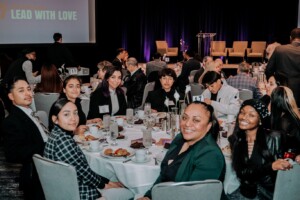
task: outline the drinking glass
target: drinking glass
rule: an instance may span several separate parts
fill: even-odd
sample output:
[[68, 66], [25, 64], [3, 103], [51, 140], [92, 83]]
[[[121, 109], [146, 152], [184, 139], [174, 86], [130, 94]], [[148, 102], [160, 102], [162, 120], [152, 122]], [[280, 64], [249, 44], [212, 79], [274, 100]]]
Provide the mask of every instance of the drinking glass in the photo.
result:
[[149, 128], [141, 130], [143, 131], [143, 144], [145, 147], [146, 151], [146, 155], [150, 155], [152, 153], [149, 150], [149, 149], [152, 145], [152, 128]]
[[103, 127], [104, 131], [103, 129], [103, 134], [105, 138], [107, 144], [107, 139], [109, 138], [110, 134], [110, 116], [109, 114], [105, 114], [103, 117]]
[[132, 126], [134, 122], [134, 117], [133, 113], [134, 113], [132, 108], [128, 108], [127, 110], [126, 108], [126, 116], [127, 126], [130, 128], [134, 126]]
[[114, 123], [110, 124], [110, 136], [112, 141], [111, 145], [113, 146], [117, 146], [118, 144], [116, 141], [117, 138], [119, 133], [118, 132], [118, 124], [116, 122], [112, 122]]
[[144, 108], [144, 116], [149, 116], [151, 113], [151, 103], [145, 103]]

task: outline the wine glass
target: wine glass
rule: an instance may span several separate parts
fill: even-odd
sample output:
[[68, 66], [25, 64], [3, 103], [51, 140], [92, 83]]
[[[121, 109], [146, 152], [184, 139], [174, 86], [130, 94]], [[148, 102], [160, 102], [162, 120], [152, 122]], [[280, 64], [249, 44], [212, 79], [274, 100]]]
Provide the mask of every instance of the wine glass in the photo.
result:
[[111, 145], [113, 146], [117, 146], [118, 144], [116, 141], [117, 138], [119, 133], [118, 132], [118, 124], [115, 122], [113, 122], [110, 126], [110, 137], [112, 141]]
[[144, 116], [149, 116], [151, 113], [151, 103], [145, 103], [144, 108]]
[[110, 116], [109, 114], [105, 114], [103, 117], [103, 132], [106, 142], [107, 143], [108, 143], [107, 140], [110, 136]]
[[149, 149], [152, 145], [152, 128], [149, 128], [141, 130], [143, 131], [143, 144], [146, 150], [146, 155], [148, 155], [152, 154], [149, 150]]

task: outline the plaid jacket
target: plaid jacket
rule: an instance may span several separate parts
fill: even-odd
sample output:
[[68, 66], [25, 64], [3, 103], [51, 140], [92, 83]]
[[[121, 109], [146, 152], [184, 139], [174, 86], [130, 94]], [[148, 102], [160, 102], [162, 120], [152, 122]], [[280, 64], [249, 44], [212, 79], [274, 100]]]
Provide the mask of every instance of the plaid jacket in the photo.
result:
[[76, 169], [79, 187], [80, 197], [81, 200], [90, 200], [99, 198], [101, 195], [97, 188], [101, 189], [105, 187], [105, 183], [108, 183], [109, 180], [95, 173], [89, 166], [85, 156], [78, 145], [74, 141], [72, 133], [67, 132], [63, 131], [59, 126], [55, 126], [50, 135], [45, 147], [44, 153], [44, 157], [57, 161], [62, 161], [71, 165], [75, 167]]

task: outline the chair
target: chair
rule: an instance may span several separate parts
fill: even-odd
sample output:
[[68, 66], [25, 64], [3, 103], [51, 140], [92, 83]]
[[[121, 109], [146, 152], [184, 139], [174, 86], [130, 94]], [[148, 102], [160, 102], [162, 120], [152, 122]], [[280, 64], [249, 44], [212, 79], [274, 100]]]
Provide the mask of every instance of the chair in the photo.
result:
[[59, 93], [36, 93], [34, 94], [34, 98], [36, 109], [37, 111], [41, 111], [41, 110], [46, 112], [47, 114], [47, 116], [49, 116], [49, 112], [52, 105], [58, 98], [59, 97]]
[[251, 46], [251, 48], [247, 48], [247, 58], [260, 58], [263, 63], [263, 61], [266, 48], [266, 42], [264, 41], [252, 41]]
[[47, 127], [48, 127], [49, 121], [48, 120], [48, 116], [46, 112], [47, 111], [40, 110], [42, 111], [36, 111], [35, 115], [39, 118], [39, 121], [40, 119], [42, 123]]
[[223, 189], [222, 182], [218, 180], [205, 180], [204, 181], [200, 181], [178, 182], [165, 182], [154, 185], [152, 189], [152, 200], [172, 200], [193, 199], [199, 199], [220, 200], [222, 191]]
[[33, 160], [37, 170], [38, 174], [45, 196], [46, 200], [64, 200], [69, 199], [76, 200], [80, 200], [79, 189], [76, 171], [74, 167], [70, 165], [63, 162], [58, 161], [54, 161], [43, 157], [37, 154], [33, 154]]
[[239, 98], [242, 102], [243, 101], [250, 99], [253, 99], [253, 91], [246, 89], [242, 89], [240, 90], [239, 91]]
[[285, 171], [280, 170], [277, 172], [277, 176], [275, 184], [275, 188], [274, 193], [273, 200], [278, 200], [287, 199], [285, 200], [299, 199], [300, 193], [299, 187], [300, 185], [300, 165], [298, 164], [294, 164], [292, 169]]
[[190, 84], [191, 88], [191, 96], [193, 100], [195, 96], [197, 96], [202, 95], [202, 94], [205, 89], [203, 85], [198, 83], [192, 83]]
[[245, 53], [246, 50], [248, 45], [248, 41], [235, 41], [233, 42], [233, 46], [232, 48], [228, 48], [228, 56], [231, 57], [239, 57], [243, 58], [244, 61]]
[[156, 41], [156, 44], [157, 52], [161, 54], [162, 55], [166, 54], [167, 57], [174, 57], [178, 56], [178, 47], [168, 47], [168, 43], [165, 41]]
[[145, 102], [148, 95], [149, 91], [153, 91], [155, 86], [155, 82], [150, 82], [146, 84], [144, 90], [143, 96], [142, 103], [140, 107], [143, 108]]
[[222, 57], [220, 56], [226, 57], [227, 55], [226, 41], [211, 41], [210, 52], [210, 56], [215, 57]]
[[193, 83], [194, 82], [194, 78], [195, 74], [200, 70], [192, 70], [189, 75], [189, 83]]

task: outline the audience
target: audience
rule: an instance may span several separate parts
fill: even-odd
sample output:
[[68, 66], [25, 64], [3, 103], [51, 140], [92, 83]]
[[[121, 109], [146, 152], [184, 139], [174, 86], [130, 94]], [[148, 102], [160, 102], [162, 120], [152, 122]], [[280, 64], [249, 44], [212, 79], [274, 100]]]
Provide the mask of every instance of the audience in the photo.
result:
[[259, 100], [255, 99], [251, 99], [243, 102], [237, 117], [235, 128], [233, 133], [229, 138], [230, 145], [232, 153], [232, 165], [240, 182], [240, 185], [238, 189], [232, 193], [228, 195], [228, 198], [233, 200], [240, 199], [266, 199], [270, 200], [273, 198], [273, 194], [276, 178], [277, 170], [289, 170], [292, 166], [288, 161], [281, 159], [283, 149], [282, 144], [282, 139], [281, 134], [277, 131], [270, 131], [265, 128], [268, 122], [267, 120], [269, 116], [267, 106]]
[[[77, 107], [78, 111], [79, 121], [77, 129], [75, 129], [75, 133], [78, 134], [84, 134], [85, 131], [88, 130], [88, 126], [85, 124], [101, 122], [100, 121], [102, 120], [100, 118], [96, 118], [87, 120], [85, 115], [82, 109], [80, 96], [81, 86], [81, 80], [78, 76], [74, 75], [70, 75], [64, 80], [63, 85], [63, 90], [59, 97], [59, 99], [61, 98], [65, 98], [73, 102]], [[51, 119], [48, 120], [51, 122]]]
[[4, 84], [8, 84], [11, 83], [14, 77], [24, 77], [29, 83], [30, 84], [35, 84], [41, 82], [41, 77], [42, 76], [38, 75], [38, 71], [34, 72], [32, 71], [34, 62], [36, 59], [36, 51], [32, 49], [24, 49], [22, 52], [22, 56], [13, 62], [9, 67], [4, 77], [3, 82]]
[[42, 67], [41, 70], [41, 82], [37, 84], [34, 90], [35, 92], [54, 93], [60, 93], [62, 90], [62, 81], [58, 73], [57, 69], [54, 64], [45, 63]]
[[149, 74], [154, 71], [160, 71], [165, 68], [167, 68], [167, 64], [166, 62], [161, 60], [161, 54], [157, 52], [153, 55], [152, 60], [153, 58], [153, 60], [146, 63], [146, 76], [149, 77]]
[[[174, 70], [169, 68], [164, 68], [166, 69], [161, 70], [158, 75], [161, 86], [162, 87], [150, 92], [149, 92], [145, 102], [151, 103], [151, 107], [153, 112], [166, 112], [171, 111], [171, 108], [177, 106], [175, 107], [179, 107], [179, 100], [183, 99], [184, 97], [182, 93], [175, 89], [175, 85], [174, 83], [176, 80], [176, 75]], [[176, 100], [175, 96], [178, 95]]]
[[17, 163], [22, 164], [19, 180], [20, 182], [19, 189], [24, 191], [24, 198], [27, 200], [40, 200], [45, 199], [32, 158], [33, 154], [43, 154], [45, 142], [47, 141], [48, 137], [44, 131], [42, 126], [38, 123], [32, 115], [33, 112], [30, 107], [33, 99], [33, 93], [29, 84], [24, 77], [15, 77], [9, 85], [9, 92], [8, 96], [13, 104], [12, 108], [8, 116], [3, 120], [1, 133], [3, 133], [3, 140], [5, 156], [8, 162]]
[[203, 85], [207, 88], [202, 94], [204, 98], [204, 102], [208, 104], [213, 106], [217, 117], [221, 117], [225, 115], [237, 115], [238, 112], [240, 107], [239, 98], [239, 91], [235, 88], [226, 84], [223, 84], [220, 74], [214, 71], [208, 71], [204, 76], [202, 82]]
[[128, 79], [124, 82], [124, 85], [127, 89], [126, 96], [127, 94], [127, 104], [128, 108], [137, 108], [141, 106], [143, 97], [144, 89], [147, 82], [147, 79], [145, 75], [142, 70], [138, 67], [138, 63], [136, 59], [133, 57], [131, 57], [127, 59], [126, 63], [127, 69], [130, 73], [130, 75]]
[[[72, 102], [66, 99], [58, 99], [52, 106], [50, 110], [50, 115], [51, 120], [49, 125], [51, 132], [49, 139], [45, 145], [44, 156], [45, 157], [52, 160], [65, 162], [73, 166], [76, 170], [79, 187], [80, 199], [97, 199], [102, 196], [102, 199], [122, 199], [126, 200], [133, 197], [133, 194], [127, 189], [123, 188], [123, 185], [119, 182], [111, 182], [106, 178], [99, 175], [92, 171], [86, 159], [84, 154], [73, 138], [73, 132], [77, 128], [79, 121], [78, 111], [76, 105]], [[98, 188], [103, 190], [99, 193]]]
[[257, 86], [257, 84], [255, 80], [250, 76], [250, 66], [248, 63], [244, 62], [243, 62], [239, 64], [237, 70], [237, 74], [236, 76], [232, 76], [230, 77], [226, 80], [228, 84], [229, 85], [235, 88], [240, 89], [247, 89], [253, 92], [253, 97], [254, 99], [258, 99], [262, 96]]
[[[224, 157], [216, 141], [219, 134], [219, 125], [217, 120], [215, 117], [213, 107], [202, 102], [194, 102], [187, 106], [181, 118], [180, 123], [181, 133], [176, 136], [172, 143], [161, 164], [161, 172], [154, 185], [159, 183], [172, 181], [176, 182], [204, 180], [209, 179], [217, 179], [223, 182], [225, 174], [225, 162]], [[141, 198], [138, 200], [146, 200], [151, 199], [151, 189]]]
[[286, 147], [285, 151], [288, 151], [290, 148], [297, 156], [295, 160], [300, 164], [300, 113], [294, 97], [292, 91], [287, 87], [283, 86], [279, 86], [274, 89], [271, 95], [271, 126], [272, 130], [284, 131], [286, 135]]
[[120, 86], [122, 79], [122, 70], [116, 67], [113, 67], [108, 69], [100, 86], [91, 94], [90, 101], [89, 111], [88, 115], [88, 119], [97, 118], [102, 118], [104, 114], [117, 115], [125, 115], [126, 113], [127, 105], [123, 90]]

